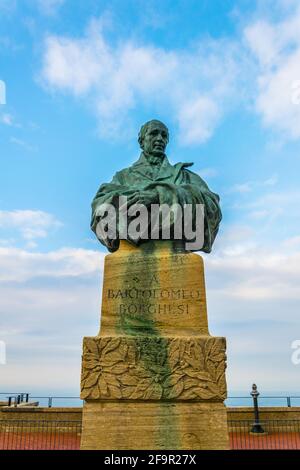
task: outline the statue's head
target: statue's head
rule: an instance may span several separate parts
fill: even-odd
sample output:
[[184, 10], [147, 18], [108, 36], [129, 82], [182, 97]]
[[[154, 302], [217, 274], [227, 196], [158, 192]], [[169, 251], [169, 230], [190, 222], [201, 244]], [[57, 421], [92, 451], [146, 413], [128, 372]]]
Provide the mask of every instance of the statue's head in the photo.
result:
[[163, 156], [165, 154], [165, 150], [169, 140], [169, 135], [168, 128], [160, 121], [156, 120], [152, 120], [145, 123], [141, 128], [139, 133], [138, 140], [141, 148], [147, 153], [151, 155], [159, 156]]

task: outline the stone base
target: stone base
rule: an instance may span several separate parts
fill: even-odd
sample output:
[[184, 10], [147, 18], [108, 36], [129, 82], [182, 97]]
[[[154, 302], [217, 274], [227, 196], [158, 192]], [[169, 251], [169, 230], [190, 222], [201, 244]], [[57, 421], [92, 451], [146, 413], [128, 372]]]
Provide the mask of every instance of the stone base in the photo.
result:
[[137, 249], [124, 241], [117, 252], [105, 257], [101, 327], [98, 337], [84, 337], [83, 346], [81, 383], [81, 397], [85, 402], [83, 412], [82, 449], [148, 450], [195, 449], [229, 449], [226, 413], [223, 403], [226, 397], [225, 369], [226, 365], [226, 338], [210, 336], [208, 329], [203, 259], [197, 254], [177, 252], [171, 242], [157, 242]]
[[224, 404], [220, 403], [182, 402], [138, 402], [94, 401], [84, 403], [83, 414], [83, 428], [81, 446], [82, 450], [163, 450], [229, 450], [229, 445], [226, 410]]

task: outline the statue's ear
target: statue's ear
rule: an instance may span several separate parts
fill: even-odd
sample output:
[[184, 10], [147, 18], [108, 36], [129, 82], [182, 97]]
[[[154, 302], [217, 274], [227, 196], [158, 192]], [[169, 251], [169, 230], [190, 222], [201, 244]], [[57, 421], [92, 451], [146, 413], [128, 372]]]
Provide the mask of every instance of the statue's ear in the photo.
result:
[[141, 148], [143, 149], [143, 140], [144, 140], [140, 135], [138, 138], [138, 142]]

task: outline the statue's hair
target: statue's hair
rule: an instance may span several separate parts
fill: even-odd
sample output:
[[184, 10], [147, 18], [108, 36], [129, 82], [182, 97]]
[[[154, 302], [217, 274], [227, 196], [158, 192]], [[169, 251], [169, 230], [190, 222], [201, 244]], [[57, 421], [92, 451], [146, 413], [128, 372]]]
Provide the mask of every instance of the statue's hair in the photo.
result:
[[153, 124], [157, 124], [161, 125], [166, 128], [168, 136], [168, 141], [169, 139], [169, 132], [167, 126], [162, 122], [158, 120], [151, 120], [142, 125], [142, 126], [138, 135], [138, 141], [140, 146], [141, 146], [147, 130], [149, 126]]

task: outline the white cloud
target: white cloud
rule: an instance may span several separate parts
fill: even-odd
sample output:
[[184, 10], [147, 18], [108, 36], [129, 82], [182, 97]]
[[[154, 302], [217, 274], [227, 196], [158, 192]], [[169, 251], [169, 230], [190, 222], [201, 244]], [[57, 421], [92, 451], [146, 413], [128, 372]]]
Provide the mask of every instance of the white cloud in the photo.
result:
[[149, 45], [139, 45], [129, 40], [121, 41], [114, 46], [104, 37], [101, 21], [93, 20], [83, 38], [76, 38], [49, 35], [46, 40], [41, 77], [44, 85], [54, 90], [65, 91], [93, 103], [93, 108], [98, 118], [100, 134], [106, 136], [120, 130], [133, 109], [142, 106], [154, 114], [164, 114], [166, 108], [174, 117], [175, 123], [179, 126], [181, 141], [186, 144], [203, 142], [209, 139], [226, 109], [229, 98], [233, 93], [237, 70], [234, 58], [236, 51], [231, 42], [207, 40], [195, 45], [189, 51], [167, 50]]
[[289, 217], [292, 209], [294, 217], [300, 215], [300, 193], [299, 189], [292, 189], [268, 192], [252, 200], [248, 204], [248, 208], [268, 208], [273, 210], [279, 208], [286, 212]]
[[37, 5], [42, 14], [51, 16], [55, 14], [63, 4], [64, 4], [65, 0], [37, 0]]
[[[297, 253], [295, 237], [299, 234], [300, 202], [300, 193], [298, 189], [290, 188], [270, 191], [271, 186], [266, 184], [263, 186], [257, 186], [253, 192], [242, 193], [237, 193], [235, 200], [233, 200], [232, 189], [230, 191], [230, 205], [231, 221], [237, 220], [239, 224], [237, 228], [233, 225], [231, 230], [227, 234], [226, 224], [223, 223], [221, 229], [221, 235], [216, 242], [216, 246], [218, 250], [239, 250], [239, 247], [246, 248], [247, 251], [252, 250], [256, 253], [258, 258], [266, 259], [276, 253], [283, 252], [293, 260], [292, 251], [292, 246]], [[246, 251], [239, 251], [242, 256]], [[237, 238], [232, 237], [237, 232]], [[261, 247], [265, 247], [263, 252], [261, 252]], [[290, 263], [289, 258], [284, 261]], [[269, 184], [269, 178], [265, 180]], [[294, 240], [288, 242], [287, 239]]]
[[289, 248], [293, 248], [295, 247], [300, 248], [300, 235], [296, 236], [294, 236], [286, 240], [284, 240], [283, 245], [284, 247]]
[[203, 168], [196, 172], [198, 173], [200, 177], [205, 178], [212, 178], [216, 176], [217, 176], [218, 172], [217, 169], [209, 167], [205, 168]]
[[[274, 254], [274, 252], [250, 243], [245, 243], [240, 245], [236, 245], [218, 254], [212, 256], [205, 261], [216, 277], [220, 276], [224, 276], [223, 283], [213, 288], [214, 292], [220, 293], [232, 301], [237, 298], [254, 303], [261, 300], [284, 300], [288, 301], [293, 299], [300, 300], [300, 292], [299, 288], [300, 278], [300, 252], [283, 253], [279, 245], [278, 250], [281, 254]], [[265, 311], [265, 318], [274, 317], [274, 310]], [[257, 316], [254, 309], [253, 311], [253, 318]], [[227, 272], [227, 280], [224, 279]], [[280, 311], [276, 312], [280, 315]]]
[[285, 19], [276, 21], [260, 19], [246, 27], [244, 33], [246, 42], [257, 61], [257, 79], [258, 93], [255, 99], [256, 110], [261, 114], [264, 125], [279, 131], [287, 138], [300, 139], [300, 129], [299, 125], [300, 117], [300, 38], [299, 34], [300, 22], [300, 9], [299, 4], [291, 5], [293, 9], [287, 13]]
[[173, 124], [178, 125], [180, 142], [186, 145], [203, 143], [209, 139], [226, 113], [235, 108], [237, 103], [248, 106], [252, 102], [264, 125], [276, 131], [286, 139], [300, 139], [300, 41], [298, 32], [300, 25], [300, 8], [296, 1], [276, 1], [276, 9], [282, 13], [280, 19], [275, 20], [269, 7], [264, 10], [270, 14], [248, 23], [243, 32], [242, 41], [203, 39], [184, 50], [156, 47], [150, 44], [139, 44], [128, 39], [113, 42], [104, 36], [104, 19], [91, 21], [84, 35], [79, 38], [50, 35], [46, 38], [40, 77], [43, 84], [47, 89], [70, 93], [81, 100], [96, 113], [99, 132], [102, 137], [126, 136], [131, 125], [130, 119], [138, 106], [150, 114], [165, 118], [172, 116]]
[[7, 364], [1, 367], [1, 381], [6, 384], [6, 388], [27, 389], [31, 392], [43, 389], [43, 393], [61, 390], [65, 394], [68, 390], [79, 396], [80, 364], [82, 337], [86, 335], [96, 335], [99, 328], [99, 310], [101, 295], [101, 276], [104, 254], [96, 251], [71, 248], [45, 253], [33, 253], [29, 251], [10, 248], [0, 248], [0, 340], [5, 341], [7, 352]]
[[[12, 37], [6, 36], [0, 36], [0, 53], [7, 50], [13, 53], [17, 52], [23, 49], [24, 47], [24, 45], [20, 43], [17, 43]], [[1, 7], [0, 5], [0, 9], [1, 11]], [[1, 6], [1, 1], [0, 4]]]
[[271, 187], [276, 185], [278, 181], [278, 175], [274, 174], [273, 175], [264, 180], [256, 180], [248, 181], [243, 183], [235, 184], [231, 189], [230, 187], [229, 192], [242, 193], [249, 193], [253, 191], [254, 190], [261, 189], [265, 187]]
[[[13, 115], [9, 113], [2, 113], [4, 114], [0, 115], [0, 123], [10, 127], [20, 128], [23, 126], [19, 123], [18, 123]], [[28, 146], [28, 144], [24, 144], [26, 143], [17, 139], [11, 138], [10, 141], [14, 143], [16, 143], [23, 146]]]
[[182, 142], [187, 144], [207, 141], [211, 136], [220, 118], [220, 109], [217, 103], [211, 98], [199, 96], [199, 97], [185, 102], [182, 106], [179, 113], [179, 121], [181, 138]]
[[81, 95], [90, 90], [90, 88], [96, 85], [99, 78], [104, 78], [106, 73], [112, 72], [111, 53], [101, 37], [93, 39], [74, 40], [69, 38], [49, 36], [46, 40], [46, 47], [44, 59], [43, 77], [49, 85], [64, 90], [69, 90], [75, 95]]
[[234, 185], [231, 191], [241, 193], [246, 193], [252, 191], [252, 182], [245, 182], [247, 183], [238, 184]]
[[8, 114], [9, 113], [5, 113], [0, 116], [0, 121], [1, 123], [9, 126], [13, 126], [14, 122], [12, 115]]
[[[298, 337], [300, 290], [300, 250], [299, 237], [292, 237], [282, 242], [277, 242], [267, 236], [263, 239], [257, 236], [257, 228], [267, 223], [264, 219], [248, 226], [223, 226], [213, 252], [209, 255], [205, 255], [205, 267], [208, 308], [208, 316], [211, 334], [227, 337], [228, 359], [227, 378], [229, 390], [248, 390], [253, 382], [258, 382], [261, 392], [282, 390], [283, 370], [285, 390], [297, 390], [299, 379], [299, 370], [291, 363], [291, 342]], [[274, 230], [270, 228], [271, 237]]]
[[33, 146], [30, 144], [29, 144], [23, 140], [19, 139], [20, 138], [11, 137], [10, 140], [11, 143], [16, 145], [26, 150], [26, 151], [33, 152], [37, 151], [37, 147]]
[[0, 211], [0, 229], [12, 229], [17, 231], [23, 238], [29, 242], [39, 238], [45, 238], [50, 230], [56, 229], [62, 225], [53, 215], [43, 211], [23, 210], [15, 210], [13, 211]]
[[65, 248], [55, 251], [46, 253], [32, 252], [10, 247], [0, 247], [0, 256], [1, 262], [0, 281], [26, 281], [33, 278], [40, 277], [60, 277], [69, 276], [71, 277], [85, 275], [95, 272], [99, 264], [99, 255], [96, 251], [80, 249]]
[[16, 10], [17, 4], [17, 0], [1, 0], [0, 3], [0, 11], [3, 13], [11, 14], [12, 13]]
[[[207, 264], [215, 275], [211, 287], [220, 295], [230, 298], [229, 304], [237, 298], [257, 304], [253, 311], [253, 316], [258, 311], [257, 306], [259, 301], [275, 302], [277, 300], [288, 303], [290, 299], [300, 301], [300, 260], [299, 241], [300, 191], [291, 189], [270, 192], [270, 183], [273, 184], [276, 178], [269, 178], [256, 183], [255, 189], [260, 189], [261, 195], [256, 194], [254, 199], [250, 192], [243, 195], [243, 202], [240, 202], [240, 195], [236, 197], [237, 203], [231, 209], [231, 219], [240, 221], [238, 225], [223, 223], [212, 254], [207, 259]], [[267, 318], [274, 313], [274, 305], [263, 314]], [[280, 315], [280, 310], [276, 309]]]

